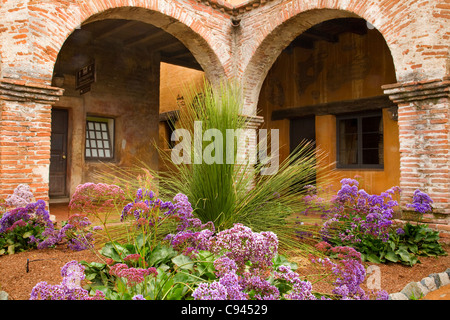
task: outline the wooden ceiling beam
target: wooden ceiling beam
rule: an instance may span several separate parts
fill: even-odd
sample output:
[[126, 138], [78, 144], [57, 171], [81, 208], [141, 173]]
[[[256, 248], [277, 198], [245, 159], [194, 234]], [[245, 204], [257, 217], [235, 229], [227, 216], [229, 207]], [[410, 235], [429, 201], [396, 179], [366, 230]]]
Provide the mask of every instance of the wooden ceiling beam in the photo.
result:
[[143, 36], [142, 35], [131, 38], [131, 39], [124, 42], [124, 46], [128, 47], [140, 44], [147, 42], [150, 42], [165, 34], [166, 32], [160, 29], [159, 29], [155, 32], [149, 33]]
[[169, 49], [179, 46], [183, 46], [184, 47], [182, 43], [177, 40], [172, 41], [165, 43], [167, 44], [161, 45], [155, 45], [151, 47], [151, 48], [147, 46], [150, 52], [160, 52]]
[[272, 121], [299, 117], [311, 115], [336, 115], [353, 112], [369, 111], [378, 109], [395, 107], [397, 105], [386, 95], [382, 95], [380, 96], [370, 97], [351, 100], [340, 101], [310, 105], [298, 107], [290, 107], [272, 111], [271, 118]]
[[137, 21], [131, 20], [133, 21], [128, 21], [117, 26], [97, 36], [96, 39], [103, 39], [111, 36], [118, 32], [132, 27], [141, 22]]
[[199, 64], [193, 58], [191, 61], [187, 61], [179, 59], [176, 59], [169, 57], [161, 55], [161, 62], [167, 63], [184, 67], [201, 71], [203, 71], [203, 70]]
[[307, 29], [303, 34], [304, 36], [315, 39], [316, 40], [321, 40], [329, 42], [334, 43], [338, 42], [338, 36], [333, 34], [322, 32], [318, 30], [312, 29]]

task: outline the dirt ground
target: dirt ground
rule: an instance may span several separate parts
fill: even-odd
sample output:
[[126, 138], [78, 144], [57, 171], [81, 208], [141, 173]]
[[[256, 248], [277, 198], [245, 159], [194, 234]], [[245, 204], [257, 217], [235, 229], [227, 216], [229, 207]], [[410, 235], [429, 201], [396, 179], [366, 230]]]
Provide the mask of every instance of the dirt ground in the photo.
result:
[[[74, 260], [79, 261], [84, 260], [88, 262], [97, 261], [101, 261], [99, 257], [94, 253], [88, 250], [76, 252], [69, 250], [62, 246], [52, 249], [34, 250], [27, 252], [23, 252], [12, 255], [0, 256], [0, 291], [6, 291], [9, 295], [9, 300], [28, 300], [32, 289], [38, 282], [45, 281], [50, 284], [59, 284], [61, 281], [60, 269], [68, 262]], [[401, 291], [409, 282], [418, 281], [433, 273], [438, 273], [446, 271], [450, 266], [450, 255], [437, 257], [420, 257], [421, 262], [411, 267], [393, 263], [376, 265], [380, 268], [381, 288], [389, 293], [393, 293]], [[312, 271], [306, 260], [298, 260], [299, 267], [298, 271], [301, 275], [305, 275]], [[326, 292], [330, 288], [317, 284], [313, 286], [315, 291]], [[57, 222], [68, 218], [64, 215], [57, 214]], [[445, 243], [444, 248], [450, 254], [450, 245]], [[366, 284], [364, 284], [362, 289], [367, 289]], [[58, 213], [55, 209], [52, 214]], [[450, 294], [445, 300], [450, 298]]]

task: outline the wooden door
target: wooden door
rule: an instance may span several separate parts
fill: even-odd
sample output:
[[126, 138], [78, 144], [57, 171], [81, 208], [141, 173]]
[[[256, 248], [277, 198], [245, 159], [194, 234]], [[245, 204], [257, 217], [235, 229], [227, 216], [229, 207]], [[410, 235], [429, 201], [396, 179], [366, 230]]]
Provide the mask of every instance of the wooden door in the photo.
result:
[[68, 111], [63, 109], [52, 109], [51, 138], [51, 151], [50, 166], [49, 189], [49, 197], [64, 197], [67, 195], [66, 190], [67, 168], [67, 147], [68, 125]]

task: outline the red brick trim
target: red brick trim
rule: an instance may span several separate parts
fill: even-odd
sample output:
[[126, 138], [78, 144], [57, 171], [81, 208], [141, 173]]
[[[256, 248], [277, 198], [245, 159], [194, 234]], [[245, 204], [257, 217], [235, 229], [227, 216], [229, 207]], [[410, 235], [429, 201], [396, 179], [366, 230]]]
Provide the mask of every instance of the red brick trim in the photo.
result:
[[62, 95], [64, 90], [60, 88], [39, 84], [34, 83], [30, 83], [22, 80], [4, 79], [0, 79], [0, 98], [4, 100], [17, 101], [25, 102], [29, 101], [46, 104], [53, 104], [57, 102]]
[[449, 98], [450, 88], [450, 78], [446, 78], [442, 79], [437, 79], [420, 81], [412, 82], [391, 84], [382, 86], [385, 94], [389, 95], [390, 99], [396, 103], [407, 103], [411, 101], [424, 100], [428, 99], [443, 98]]
[[227, 13], [231, 15], [236, 16], [242, 13], [248, 12], [265, 4], [274, 0], [248, 0], [237, 5], [233, 5], [223, 0], [196, 0], [196, 1], [205, 5], [210, 6], [214, 9]]

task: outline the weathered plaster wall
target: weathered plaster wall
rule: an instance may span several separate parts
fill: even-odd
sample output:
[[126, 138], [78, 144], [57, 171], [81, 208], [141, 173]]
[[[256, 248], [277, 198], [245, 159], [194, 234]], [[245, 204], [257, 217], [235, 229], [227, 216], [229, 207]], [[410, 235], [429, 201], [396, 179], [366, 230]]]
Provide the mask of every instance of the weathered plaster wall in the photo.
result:
[[81, 183], [93, 181], [92, 173], [96, 170], [106, 170], [105, 166], [99, 161], [85, 160], [84, 153], [86, 116], [100, 116], [114, 119], [114, 143], [115, 156], [111, 162], [120, 166], [131, 166], [136, 159], [145, 161], [154, 169], [158, 169], [158, 157], [152, 145], [158, 138], [159, 112], [159, 73], [160, 65], [159, 56], [143, 56], [138, 52], [121, 49], [118, 45], [109, 44], [83, 47], [72, 45], [64, 46], [60, 54], [61, 66], [69, 65], [76, 69], [71, 63], [75, 56], [88, 56], [96, 62], [96, 82], [92, 84], [90, 91], [82, 95], [75, 88], [74, 70], [65, 74], [64, 95], [53, 107], [69, 109], [69, 159], [70, 163], [69, 182], [70, 194], [74, 191], [76, 186]]
[[[364, 35], [349, 33], [340, 34], [338, 43], [323, 41], [315, 41], [313, 50], [299, 47], [283, 51], [271, 68], [262, 86], [258, 102], [259, 115], [264, 116], [264, 127], [280, 129], [280, 155], [283, 160], [289, 155], [290, 145], [289, 120], [271, 120], [272, 112], [276, 110], [347, 100], [352, 100], [383, 95], [382, 84], [395, 82], [395, 73], [392, 58], [383, 38], [377, 30], [371, 29]], [[400, 183], [398, 127], [397, 122], [390, 119], [386, 109], [383, 116], [384, 130], [384, 169], [344, 170], [335, 170], [336, 178], [328, 182], [336, 188], [340, 186], [339, 180], [345, 177], [361, 176], [368, 192], [380, 193]], [[335, 169], [336, 153], [336, 116], [321, 115], [316, 117], [316, 145], [327, 154], [324, 166]]]

